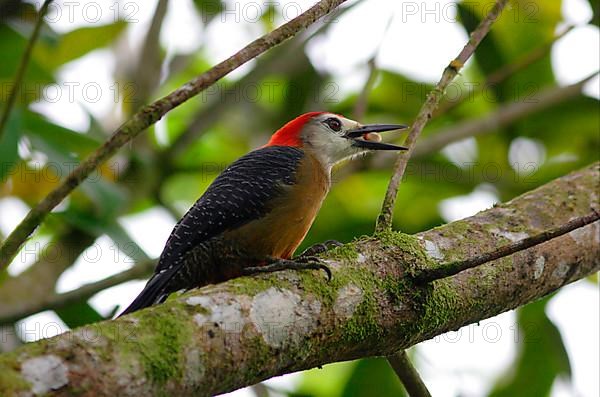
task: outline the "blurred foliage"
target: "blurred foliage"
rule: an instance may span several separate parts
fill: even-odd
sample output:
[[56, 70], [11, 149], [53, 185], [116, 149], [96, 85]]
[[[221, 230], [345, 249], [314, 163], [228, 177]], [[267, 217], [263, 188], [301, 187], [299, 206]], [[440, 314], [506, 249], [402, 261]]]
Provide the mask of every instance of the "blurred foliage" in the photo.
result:
[[[341, 94], [335, 79], [313, 65], [305, 48], [312, 37], [305, 33], [259, 58], [237, 77], [227, 77], [188, 103], [171, 111], [158, 126], [141, 135], [72, 194], [42, 226], [41, 233], [52, 238], [72, 228], [91, 240], [105, 235], [137, 262], [149, 257], [120, 224], [119, 218], [160, 206], [179, 218], [225, 166], [246, 152], [265, 143], [271, 133], [288, 120], [308, 110], [325, 109], [352, 117], [358, 90]], [[138, 53], [122, 43], [130, 23], [124, 19], [104, 24], [96, 23], [61, 33], [49, 23], [44, 24], [26, 73], [21, 93], [0, 141], [0, 198], [15, 197], [30, 207], [40, 200], [79, 162], [100, 145], [114, 128], [131, 115], [136, 72]], [[580, 95], [474, 139], [474, 147], [459, 142], [454, 152], [432, 153], [411, 162], [401, 189], [394, 221], [397, 229], [413, 233], [447, 222], [440, 209], [445, 200], [468, 195], [485, 185], [502, 202], [598, 159], [600, 145], [598, 100]], [[467, 99], [431, 121], [423, 136], [491, 112], [508, 103], [534, 101], [542, 89], [557, 85], [549, 53], [493, 86], [483, 86], [487, 76], [514, 64], [552, 39], [561, 21], [561, 2], [514, 0], [477, 51], [474, 59], [457, 79], [456, 87]], [[340, 166], [333, 175], [336, 182], [302, 248], [327, 239], [347, 241], [372, 232], [390, 174], [393, 156], [385, 154], [354, 163], [352, 174]], [[71, 62], [100, 49], [115, 56], [114, 81], [125, 88], [105, 119], [97, 120], [90, 114], [88, 130], [74, 132], [29, 105], [44, 100], [44, 88], [61, 83], [60, 75]], [[559, 331], [544, 313], [548, 298], [517, 310], [521, 333], [516, 360], [509, 373], [500, 376], [491, 396], [547, 396], [557, 376], [569, 378], [570, 364]], [[384, 359], [366, 359], [307, 371], [292, 396], [349, 396], [402, 395], [401, 386]], [[378, 70], [364, 122], [411, 122], [433, 85], [392, 70]], [[18, 63], [36, 18], [35, 6], [23, 1], [0, 1], [0, 107], [5, 104]], [[151, 98], [162, 96], [212, 66], [204, 44], [195, 53], [168, 54], [161, 48], [162, 74], [153, 77], [162, 82]], [[56, 312], [70, 328], [104, 318], [84, 300]], [[459, 3], [457, 16], [467, 32], [472, 31], [494, 1]], [[198, 21], [205, 27], [218, 22], [225, 3], [219, 0], [194, 0]], [[267, 31], [277, 25], [278, 8], [272, 3], [259, 18], [258, 30]], [[197, 138], [174, 156], [169, 150], [175, 141], [192, 132]], [[594, 25], [598, 26], [598, 1], [590, 0]], [[195, 131], [190, 125], [202, 113], [202, 131]], [[484, 91], [466, 95], [475, 81]], [[318, 39], [336, 24], [325, 24], [317, 34]]]
[[522, 308], [518, 311], [519, 332], [518, 337], [519, 349], [515, 365], [505, 377], [499, 383], [489, 396], [494, 397], [515, 397], [544, 396], [549, 395], [554, 381], [559, 376], [568, 380], [571, 375], [571, 368], [568, 356], [562, 338], [558, 329], [546, 315], [545, 308], [551, 297], [547, 297]]

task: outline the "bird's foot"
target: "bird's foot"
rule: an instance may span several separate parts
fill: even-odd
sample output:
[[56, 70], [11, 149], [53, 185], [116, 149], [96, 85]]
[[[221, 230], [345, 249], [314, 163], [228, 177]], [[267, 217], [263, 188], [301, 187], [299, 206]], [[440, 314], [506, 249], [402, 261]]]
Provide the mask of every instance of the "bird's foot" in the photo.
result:
[[304, 251], [298, 256], [293, 260], [298, 262], [315, 261], [315, 256], [337, 247], [344, 245], [338, 241], [334, 240], [328, 240], [322, 243], [318, 243], [311, 246]]
[[247, 267], [242, 270], [243, 275], [249, 275], [274, 272], [284, 270], [323, 270], [327, 275], [328, 282], [332, 277], [332, 273], [328, 266], [320, 262], [315, 258], [301, 262], [297, 262], [294, 260], [275, 258], [268, 258], [268, 262], [265, 266]]

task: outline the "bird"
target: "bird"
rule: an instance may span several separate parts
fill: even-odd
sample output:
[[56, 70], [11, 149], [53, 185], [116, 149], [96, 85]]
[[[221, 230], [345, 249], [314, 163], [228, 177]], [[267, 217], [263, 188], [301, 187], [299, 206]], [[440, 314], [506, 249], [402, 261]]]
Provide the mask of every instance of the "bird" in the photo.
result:
[[373, 124], [365, 125], [337, 114], [326, 112], [308, 112], [290, 121], [273, 134], [267, 144], [246, 154], [225, 168], [175, 226], [168, 239], [153, 274], [141, 292], [120, 315], [124, 315], [165, 301], [170, 293], [217, 283], [241, 276], [287, 269], [324, 269], [331, 278], [329, 268], [314, 259], [315, 253], [321, 253], [337, 243], [333, 240], [310, 248], [297, 258], [292, 256], [307, 234], [330, 188], [332, 167], [342, 161], [371, 151], [408, 149], [401, 146], [381, 142], [380, 132], [405, 129], [409, 126], [398, 124]]

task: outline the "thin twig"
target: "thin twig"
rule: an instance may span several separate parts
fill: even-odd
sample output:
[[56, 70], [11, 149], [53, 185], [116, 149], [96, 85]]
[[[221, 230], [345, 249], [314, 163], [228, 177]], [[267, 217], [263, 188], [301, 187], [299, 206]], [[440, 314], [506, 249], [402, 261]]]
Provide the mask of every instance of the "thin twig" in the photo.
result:
[[466, 121], [432, 134], [417, 144], [413, 152], [412, 157], [421, 156], [435, 152], [454, 142], [470, 137], [480, 135], [522, 119], [530, 115], [541, 111], [580, 95], [585, 84], [599, 74], [598, 70], [577, 83], [563, 87], [553, 87], [544, 90], [534, 97], [527, 100], [522, 100], [504, 105], [488, 115]]
[[1, 140], [11, 111], [15, 103], [17, 97], [20, 91], [20, 88], [34, 47], [40, 32], [43, 21], [49, 5], [54, 0], [46, 0], [43, 4], [38, 14], [38, 18], [34, 27], [34, 29], [29, 39], [24, 53], [22, 57], [13, 81], [13, 88], [8, 97], [0, 118], [0, 140]]
[[502, 67], [491, 73], [486, 77], [485, 82], [469, 94], [455, 101], [442, 103], [434, 114], [437, 117], [454, 109], [465, 102], [467, 99], [479, 94], [487, 88], [491, 86], [497, 85], [519, 72], [525, 69], [539, 60], [549, 53], [555, 43], [571, 31], [575, 27], [571, 25], [566, 28], [547, 42], [536, 48], [515, 61]]
[[23, 310], [0, 317], [0, 324], [9, 324], [36, 313], [46, 310], [53, 310], [63, 308], [70, 304], [89, 299], [97, 293], [106, 289], [131, 280], [145, 277], [149, 275], [155, 267], [156, 261], [146, 261], [140, 263], [129, 269], [95, 282], [86, 284], [75, 290], [60, 294], [51, 295], [43, 301], [39, 301]]
[[322, 0], [302, 14], [271, 32], [254, 41], [232, 56], [182, 86], [165, 97], [154, 102], [142, 108], [120, 127], [112, 135], [105, 143], [68, 175], [64, 181], [33, 208], [6, 239], [0, 249], [0, 271], [8, 266], [24, 242], [50, 212], [57, 205], [94, 170], [116, 153], [118, 149], [130, 141], [140, 133], [156, 122], [170, 110], [180, 105], [212, 85], [226, 75], [266, 51], [298, 33], [321, 17], [327, 14], [346, 0]]
[[[313, 37], [324, 32], [330, 25], [325, 22], [312, 31], [305, 34], [301, 37], [297, 36], [284, 48], [270, 52], [259, 60], [256, 66], [248, 73], [228, 87], [228, 92], [242, 92], [245, 87], [251, 84], [255, 84], [274, 71], [281, 73], [288, 73], [301, 64], [296, 61], [296, 57], [289, 54], [304, 52], [306, 45]], [[165, 151], [163, 156], [169, 164], [196, 140], [215, 123], [220, 119], [223, 114], [231, 112], [232, 108], [243, 102], [235, 100], [235, 95], [222, 95], [216, 100], [212, 100], [199, 110], [184, 130]], [[364, 0], [360, 0], [342, 9], [336, 10], [335, 15], [336, 19]]]
[[403, 144], [409, 149], [401, 153], [394, 167], [394, 172], [390, 181], [377, 223], [377, 231], [383, 231], [391, 227], [394, 207], [400, 183], [413, 150], [417, 139], [432, 115], [447, 87], [474, 52], [477, 47], [489, 31], [493, 23], [500, 15], [508, 0], [497, 0], [494, 6], [486, 17], [471, 34], [469, 41], [464, 47], [459, 54], [445, 69], [440, 80], [434, 89], [430, 93], [420, 110], [409, 134]]
[[254, 395], [256, 397], [269, 397], [270, 395], [268, 387], [263, 383], [257, 383], [257, 384], [250, 386], [250, 390]]
[[407, 392], [410, 397], [431, 397], [431, 395], [419, 374], [413, 366], [405, 350], [401, 350], [393, 355], [387, 357], [388, 362], [396, 374], [400, 379]]
[[366, 81], [355, 103], [353, 110], [353, 118], [356, 120], [361, 120], [364, 116], [368, 107], [368, 103], [369, 97], [376, 79], [378, 72], [375, 56], [369, 60], [367, 64], [369, 69], [369, 73]]
[[541, 59], [550, 52], [556, 42], [561, 39], [576, 27], [571, 25], [565, 28], [545, 43], [522, 56], [513, 63], [507, 65], [493, 72], [487, 76], [486, 81], [487, 85], [492, 85], [497, 84], [505, 80], [509, 77], [526, 68]]
[[379, 71], [377, 65], [376, 59], [385, 38], [393, 22], [394, 15], [391, 15], [389, 18], [379, 43], [376, 48], [374, 53], [367, 63], [369, 72], [367, 79], [355, 103], [352, 114], [355, 120], [362, 120], [367, 110], [369, 98]]
[[424, 269], [414, 276], [415, 281], [425, 283], [455, 275], [465, 270], [480, 266], [481, 265], [513, 254], [540, 244], [590, 224], [600, 219], [600, 213], [596, 210], [592, 208], [592, 213], [584, 216], [573, 219], [565, 224], [559, 226], [542, 232], [534, 236], [528, 237], [513, 243], [502, 246], [492, 251], [466, 259], [466, 260], [447, 263], [435, 268], [428, 269]]
[[168, 5], [168, 0], [159, 0], [158, 2], [139, 57], [132, 76], [136, 84], [136, 89], [134, 93], [134, 110], [137, 110], [141, 105], [145, 104], [160, 81], [160, 69], [161, 65], [159, 37], [167, 11]]

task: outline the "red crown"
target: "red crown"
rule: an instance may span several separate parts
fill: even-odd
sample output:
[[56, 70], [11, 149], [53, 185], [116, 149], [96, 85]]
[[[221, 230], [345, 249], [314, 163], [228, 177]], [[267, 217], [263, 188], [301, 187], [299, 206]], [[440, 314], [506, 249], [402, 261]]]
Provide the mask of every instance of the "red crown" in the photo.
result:
[[327, 112], [310, 112], [301, 115], [290, 121], [274, 133], [266, 146], [285, 146], [300, 147], [302, 146], [302, 142], [300, 138], [300, 133], [307, 122], [314, 117]]

